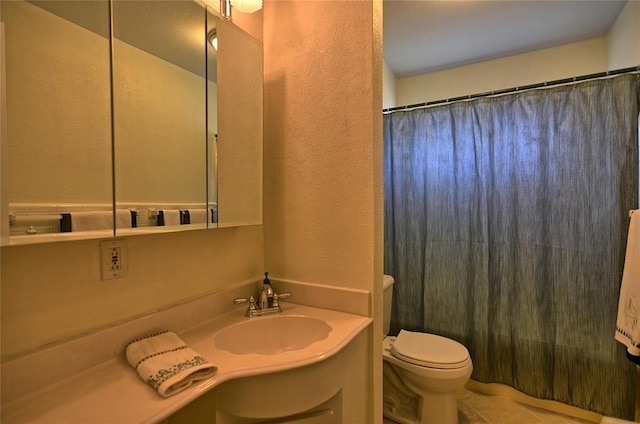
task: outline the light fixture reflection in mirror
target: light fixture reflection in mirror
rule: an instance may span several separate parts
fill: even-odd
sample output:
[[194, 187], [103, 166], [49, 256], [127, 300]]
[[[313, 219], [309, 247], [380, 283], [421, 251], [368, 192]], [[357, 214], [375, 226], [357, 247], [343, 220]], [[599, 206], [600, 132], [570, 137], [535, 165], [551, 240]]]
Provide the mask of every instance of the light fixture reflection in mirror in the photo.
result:
[[217, 33], [215, 29], [211, 31], [210, 31], [208, 35], [208, 39], [210, 43], [217, 52], [218, 46], [218, 42]]

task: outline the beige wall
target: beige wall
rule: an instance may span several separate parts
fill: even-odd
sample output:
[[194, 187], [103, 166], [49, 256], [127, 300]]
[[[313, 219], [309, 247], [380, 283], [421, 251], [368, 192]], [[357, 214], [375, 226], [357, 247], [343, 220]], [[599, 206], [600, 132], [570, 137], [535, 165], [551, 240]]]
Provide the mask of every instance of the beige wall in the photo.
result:
[[640, 65], [640, 1], [629, 1], [606, 36], [591, 39], [460, 67], [388, 81], [393, 77], [385, 76], [385, 84], [395, 83], [395, 93], [385, 86], [385, 107], [408, 105], [521, 86], [571, 77]]
[[627, 3], [607, 35], [608, 61], [608, 69], [619, 69], [636, 66], [640, 65], [640, 1], [632, 0]]
[[262, 226], [208, 230], [199, 230], [165, 234], [128, 237], [129, 272], [126, 277], [102, 281], [100, 275], [100, 245], [98, 240], [51, 243], [21, 246], [1, 247], [1, 343], [3, 359], [20, 354], [49, 343], [70, 338], [189, 299], [220, 290], [249, 279], [259, 279], [264, 266], [263, 261]]
[[[374, 299], [380, 299], [382, 273], [382, 149], [381, 145], [382, 71], [382, 2], [356, 1], [340, 2], [267, 0], [264, 6], [265, 89], [265, 195], [264, 199], [265, 261], [268, 270], [277, 277], [331, 285], [362, 288], [374, 291]], [[369, 391], [369, 401], [381, 400], [380, 330], [369, 333], [370, 368], [373, 383], [363, 382], [363, 390]], [[381, 420], [381, 405], [372, 406], [372, 420]], [[380, 310], [376, 301], [374, 314], [377, 318]]]
[[370, 288], [374, 275], [374, 217], [383, 204], [376, 204], [374, 180], [381, 151], [373, 150], [382, 134], [377, 127], [382, 103], [374, 95], [381, 91], [381, 86], [374, 86], [374, 65], [381, 68], [381, 58], [373, 58], [372, 3], [363, 1], [343, 2], [339, 8], [332, 2], [301, 2], [275, 1], [265, 4], [265, 213], [265, 259], [273, 274], [281, 278], [357, 287]]
[[[114, 108], [116, 202], [121, 203], [156, 202], [195, 203], [206, 204], [206, 146], [205, 142], [206, 118], [206, 95], [204, 78], [117, 39], [114, 42]], [[69, 172], [77, 177], [72, 167]], [[105, 132], [110, 138], [110, 128]], [[53, 148], [59, 143], [49, 143]], [[110, 150], [105, 157], [110, 158]]]
[[407, 105], [497, 90], [592, 73], [601, 72], [607, 69], [606, 42], [604, 37], [584, 41], [483, 62], [436, 72], [398, 79], [397, 84], [397, 105]]
[[385, 61], [383, 64], [383, 107], [384, 109], [396, 106], [398, 104], [396, 100], [396, 84], [397, 78], [393, 71]]
[[[77, 202], [110, 203], [112, 195], [111, 176], [111, 146], [109, 68], [109, 43], [106, 39], [26, 2], [2, 2], [2, 19], [6, 27], [6, 102], [8, 151], [10, 168], [2, 170], [8, 178], [8, 196], [12, 202], [49, 202], [64, 203]], [[79, 200], [78, 192], [84, 194]]]
[[[109, 87], [109, 41], [101, 36], [26, 2], [14, 1], [3, 4], [3, 18], [11, 35], [6, 41], [8, 140], [9, 147], [8, 196], [11, 203], [93, 203], [110, 204], [112, 195], [110, 92]], [[116, 189], [119, 202], [166, 202], [205, 203], [206, 166], [204, 137], [205, 121], [204, 78], [116, 39], [114, 45], [114, 101], [116, 145]], [[163, 179], [158, 175], [172, 175]]]

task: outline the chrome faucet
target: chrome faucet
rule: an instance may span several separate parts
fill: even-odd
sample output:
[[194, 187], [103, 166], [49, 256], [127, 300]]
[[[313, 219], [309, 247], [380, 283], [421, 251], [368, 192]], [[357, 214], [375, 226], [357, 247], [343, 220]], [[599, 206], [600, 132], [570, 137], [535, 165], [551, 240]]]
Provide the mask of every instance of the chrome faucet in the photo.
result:
[[234, 304], [249, 303], [245, 316], [249, 317], [253, 317], [267, 315], [278, 314], [282, 312], [282, 309], [279, 304], [279, 299], [287, 298], [291, 296], [291, 293], [283, 293], [279, 294], [275, 293], [268, 277], [268, 272], [265, 272], [265, 277], [257, 303], [254, 295], [247, 299], [248, 298], [238, 298], [234, 300]]

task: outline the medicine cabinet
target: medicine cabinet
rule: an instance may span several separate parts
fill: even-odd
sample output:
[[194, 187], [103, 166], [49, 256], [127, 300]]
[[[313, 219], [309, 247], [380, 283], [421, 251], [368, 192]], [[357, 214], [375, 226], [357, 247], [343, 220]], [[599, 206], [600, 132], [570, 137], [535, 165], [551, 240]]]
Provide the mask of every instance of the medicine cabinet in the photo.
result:
[[1, 166], [2, 245], [91, 238], [262, 224], [262, 63], [262, 44], [205, 5], [192, 1], [151, 0], [39, 1], [15, 0], [1, 3], [2, 89]]

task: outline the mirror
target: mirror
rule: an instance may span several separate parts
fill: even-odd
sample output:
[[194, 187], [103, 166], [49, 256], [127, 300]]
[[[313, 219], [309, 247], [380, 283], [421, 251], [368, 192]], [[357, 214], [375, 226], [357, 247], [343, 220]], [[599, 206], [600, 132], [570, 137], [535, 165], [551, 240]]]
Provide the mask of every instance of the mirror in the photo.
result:
[[[113, 1], [113, 78], [115, 199], [116, 211], [116, 235], [125, 235], [136, 232], [173, 231], [206, 227], [208, 222], [206, 210], [207, 200], [207, 85], [206, 74], [208, 50], [206, 40], [207, 26], [205, 9], [196, 2], [174, 1]], [[137, 213], [136, 228], [127, 227], [128, 211], [134, 209]]]
[[[217, 68], [209, 66], [209, 69], [217, 69], [217, 120], [218, 129], [216, 174], [218, 179], [217, 198], [220, 205], [218, 213], [218, 227], [227, 227], [262, 224], [263, 128], [263, 63], [262, 44], [250, 36], [227, 20], [218, 20], [216, 29], [218, 37]], [[210, 110], [214, 109], [212, 102], [213, 96], [209, 96]]]
[[[7, 244], [7, 233], [12, 244], [44, 241], [47, 235], [60, 234], [61, 213], [75, 211], [112, 211], [109, 39], [108, 3], [104, 1], [74, 2], [74, 7], [66, 10], [62, 2], [48, 1], [29, 2], [19, 1], [1, 1], [0, 17], [4, 28], [3, 42], [4, 86], [2, 133], [3, 156], [2, 177], [3, 185], [2, 200], [3, 244]], [[92, 233], [97, 237], [105, 237], [113, 233], [108, 215]]]
[[[57, 240], [117, 236], [154, 232], [262, 224], [262, 45], [239, 28], [195, 2], [178, 1], [15, 1], [1, 3], [0, 17], [5, 31], [2, 37], [4, 71], [2, 134], [2, 213], [3, 218], [2, 244], [24, 244]], [[217, 51], [206, 39], [215, 29], [218, 39]], [[112, 46], [109, 39], [109, 7], [112, 11], [113, 29]]]

